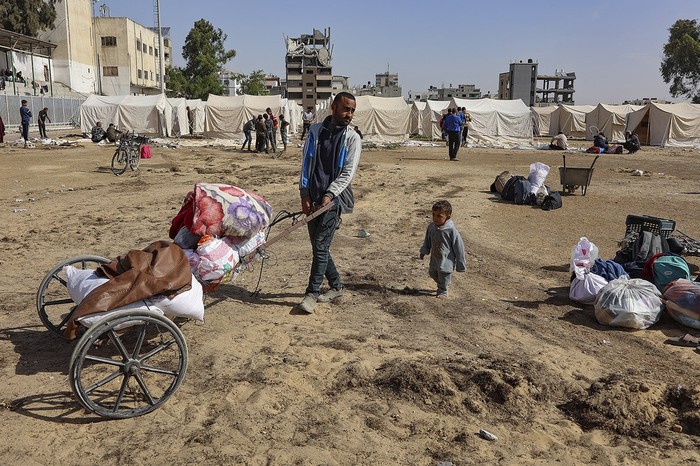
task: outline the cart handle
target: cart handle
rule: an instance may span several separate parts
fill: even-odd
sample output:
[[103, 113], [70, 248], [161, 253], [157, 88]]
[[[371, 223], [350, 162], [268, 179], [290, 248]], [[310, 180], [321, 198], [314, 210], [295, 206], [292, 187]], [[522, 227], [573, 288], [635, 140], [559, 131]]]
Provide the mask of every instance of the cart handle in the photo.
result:
[[281, 232], [279, 234], [268, 240], [259, 249], [259, 251], [263, 251], [270, 245], [284, 238], [300, 227], [308, 223], [317, 217], [329, 210], [335, 203], [331, 202], [308, 215], [303, 218], [299, 221]]
[[593, 166], [594, 166], [596, 162], [599, 157], [599, 155], [596, 155], [596, 156], [593, 161], [589, 170], [593, 171]]

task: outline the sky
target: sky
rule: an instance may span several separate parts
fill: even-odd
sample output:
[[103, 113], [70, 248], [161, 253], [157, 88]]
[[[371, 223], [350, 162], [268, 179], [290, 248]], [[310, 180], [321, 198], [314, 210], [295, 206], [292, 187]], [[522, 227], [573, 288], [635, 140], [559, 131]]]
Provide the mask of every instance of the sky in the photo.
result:
[[[180, 51], [195, 21], [203, 18], [228, 35], [225, 47], [238, 52], [225, 68], [245, 74], [258, 70], [284, 78], [285, 36], [294, 38], [330, 27], [333, 75], [349, 76], [351, 87], [375, 81], [375, 74], [385, 72], [398, 73], [404, 96], [411, 90], [419, 93], [433, 86], [473, 84], [484, 94], [497, 94], [499, 73], [508, 71], [510, 63], [532, 59], [538, 63], [539, 74], [552, 74], [557, 70], [576, 73], [574, 97], [576, 104], [621, 103], [626, 100], [654, 98], [677, 102], [685, 99], [671, 97], [659, 71], [670, 28], [677, 19], [700, 19], [700, 0], [471, 0], [455, 0], [451, 2], [420, 0], [356, 0], [350, 1], [286, 0], [261, 0], [246, 3], [232, 0], [160, 0], [161, 26], [170, 28], [175, 66], [185, 66]], [[126, 16], [145, 26], [155, 26], [155, 0], [97, 0], [94, 9], [106, 3], [112, 17]]]

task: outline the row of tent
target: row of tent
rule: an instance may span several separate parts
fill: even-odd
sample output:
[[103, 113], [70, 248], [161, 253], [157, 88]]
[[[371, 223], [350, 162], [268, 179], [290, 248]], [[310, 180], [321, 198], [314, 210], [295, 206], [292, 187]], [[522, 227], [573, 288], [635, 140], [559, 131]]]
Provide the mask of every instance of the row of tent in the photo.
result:
[[[469, 99], [454, 98], [448, 101], [415, 102], [409, 105], [400, 97], [356, 96], [357, 106], [353, 122], [361, 131], [368, 142], [403, 142], [411, 135], [419, 135], [434, 140], [441, 139], [440, 120], [448, 108], [465, 107], [472, 117], [469, 134], [470, 141], [497, 147], [513, 147], [523, 145], [533, 145], [533, 136], [551, 136], [561, 131], [569, 137], [591, 139], [600, 130], [612, 141], [624, 141], [624, 131], [636, 131], [642, 144], [665, 146], [692, 146], [700, 144], [700, 105], [687, 103], [669, 104], [650, 103], [644, 106], [622, 105], [561, 105], [549, 107], [527, 107], [521, 100]], [[215, 138], [236, 139], [242, 138], [244, 124], [269, 108], [277, 115], [284, 114], [290, 124], [290, 134], [301, 130], [303, 109], [297, 102], [277, 96], [224, 96], [210, 95], [207, 101], [166, 98], [163, 94], [148, 96], [89, 96], [81, 107], [81, 131], [88, 133], [97, 121], [142, 133], [173, 137], [187, 134], [189, 129], [187, 106], [192, 111], [194, 132]], [[316, 120], [320, 121], [330, 113], [330, 101], [316, 105]]]
[[563, 105], [531, 108], [534, 132], [538, 136], [552, 136], [561, 132], [570, 137], [592, 140], [597, 132], [602, 132], [610, 141], [625, 141], [625, 131], [636, 132], [642, 144], [647, 145], [681, 147], [692, 147], [700, 144], [700, 105], [684, 102], [672, 104], [661, 104], [652, 102], [642, 106], [636, 105], [616, 105], [600, 104], [596, 106], [586, 105]]

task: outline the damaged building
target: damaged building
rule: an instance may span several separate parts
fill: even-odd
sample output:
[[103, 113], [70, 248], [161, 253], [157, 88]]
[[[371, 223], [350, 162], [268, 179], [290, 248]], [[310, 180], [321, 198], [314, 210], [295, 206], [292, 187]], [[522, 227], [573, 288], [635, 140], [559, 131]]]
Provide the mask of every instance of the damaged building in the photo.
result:
[[285, 37], [286, 47], [286, 76], [287, 98], [301, 103], [303, 107], [315, 106], [317, 102], [326, 101], [332, 96], [332, 68], [331, 64], [332, 50], [330, 43], [330, 27], [322, 32], [314, 29], [312, 34], [304, 34], [297, 38]]

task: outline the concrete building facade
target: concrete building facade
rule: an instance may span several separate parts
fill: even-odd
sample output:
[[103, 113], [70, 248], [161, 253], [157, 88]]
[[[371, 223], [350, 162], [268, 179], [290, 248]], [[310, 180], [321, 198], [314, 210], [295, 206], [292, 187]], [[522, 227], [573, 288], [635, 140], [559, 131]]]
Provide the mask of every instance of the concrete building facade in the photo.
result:
[[286, 71], [286, 92], [287, 98], [300, 102], [303, 107], [315, 106], [317, 102], [327, 101], [332, 95], [332, 82], [333, 78], [331, 62], [332, 58], [332, 48], [330, 44], [330, 27], [322, 32], [314, 29], [312, 34], [304, 34], [297, 38], [285, 38], [287, 52], [285, 57]]
[[576, 76], [574, 72], [566, 73], [562, 70], [557, 70], [551, 75], [540, 75], [538, 71], [538, 63], [531, 58], [524, 62], [522, 60], [510, 64], [509, 71], [499, 74], [498, 99], [521, 99], [527, 106], [539, 106], [554, 105], [562, 103], [574, 105], [574, 83]]

